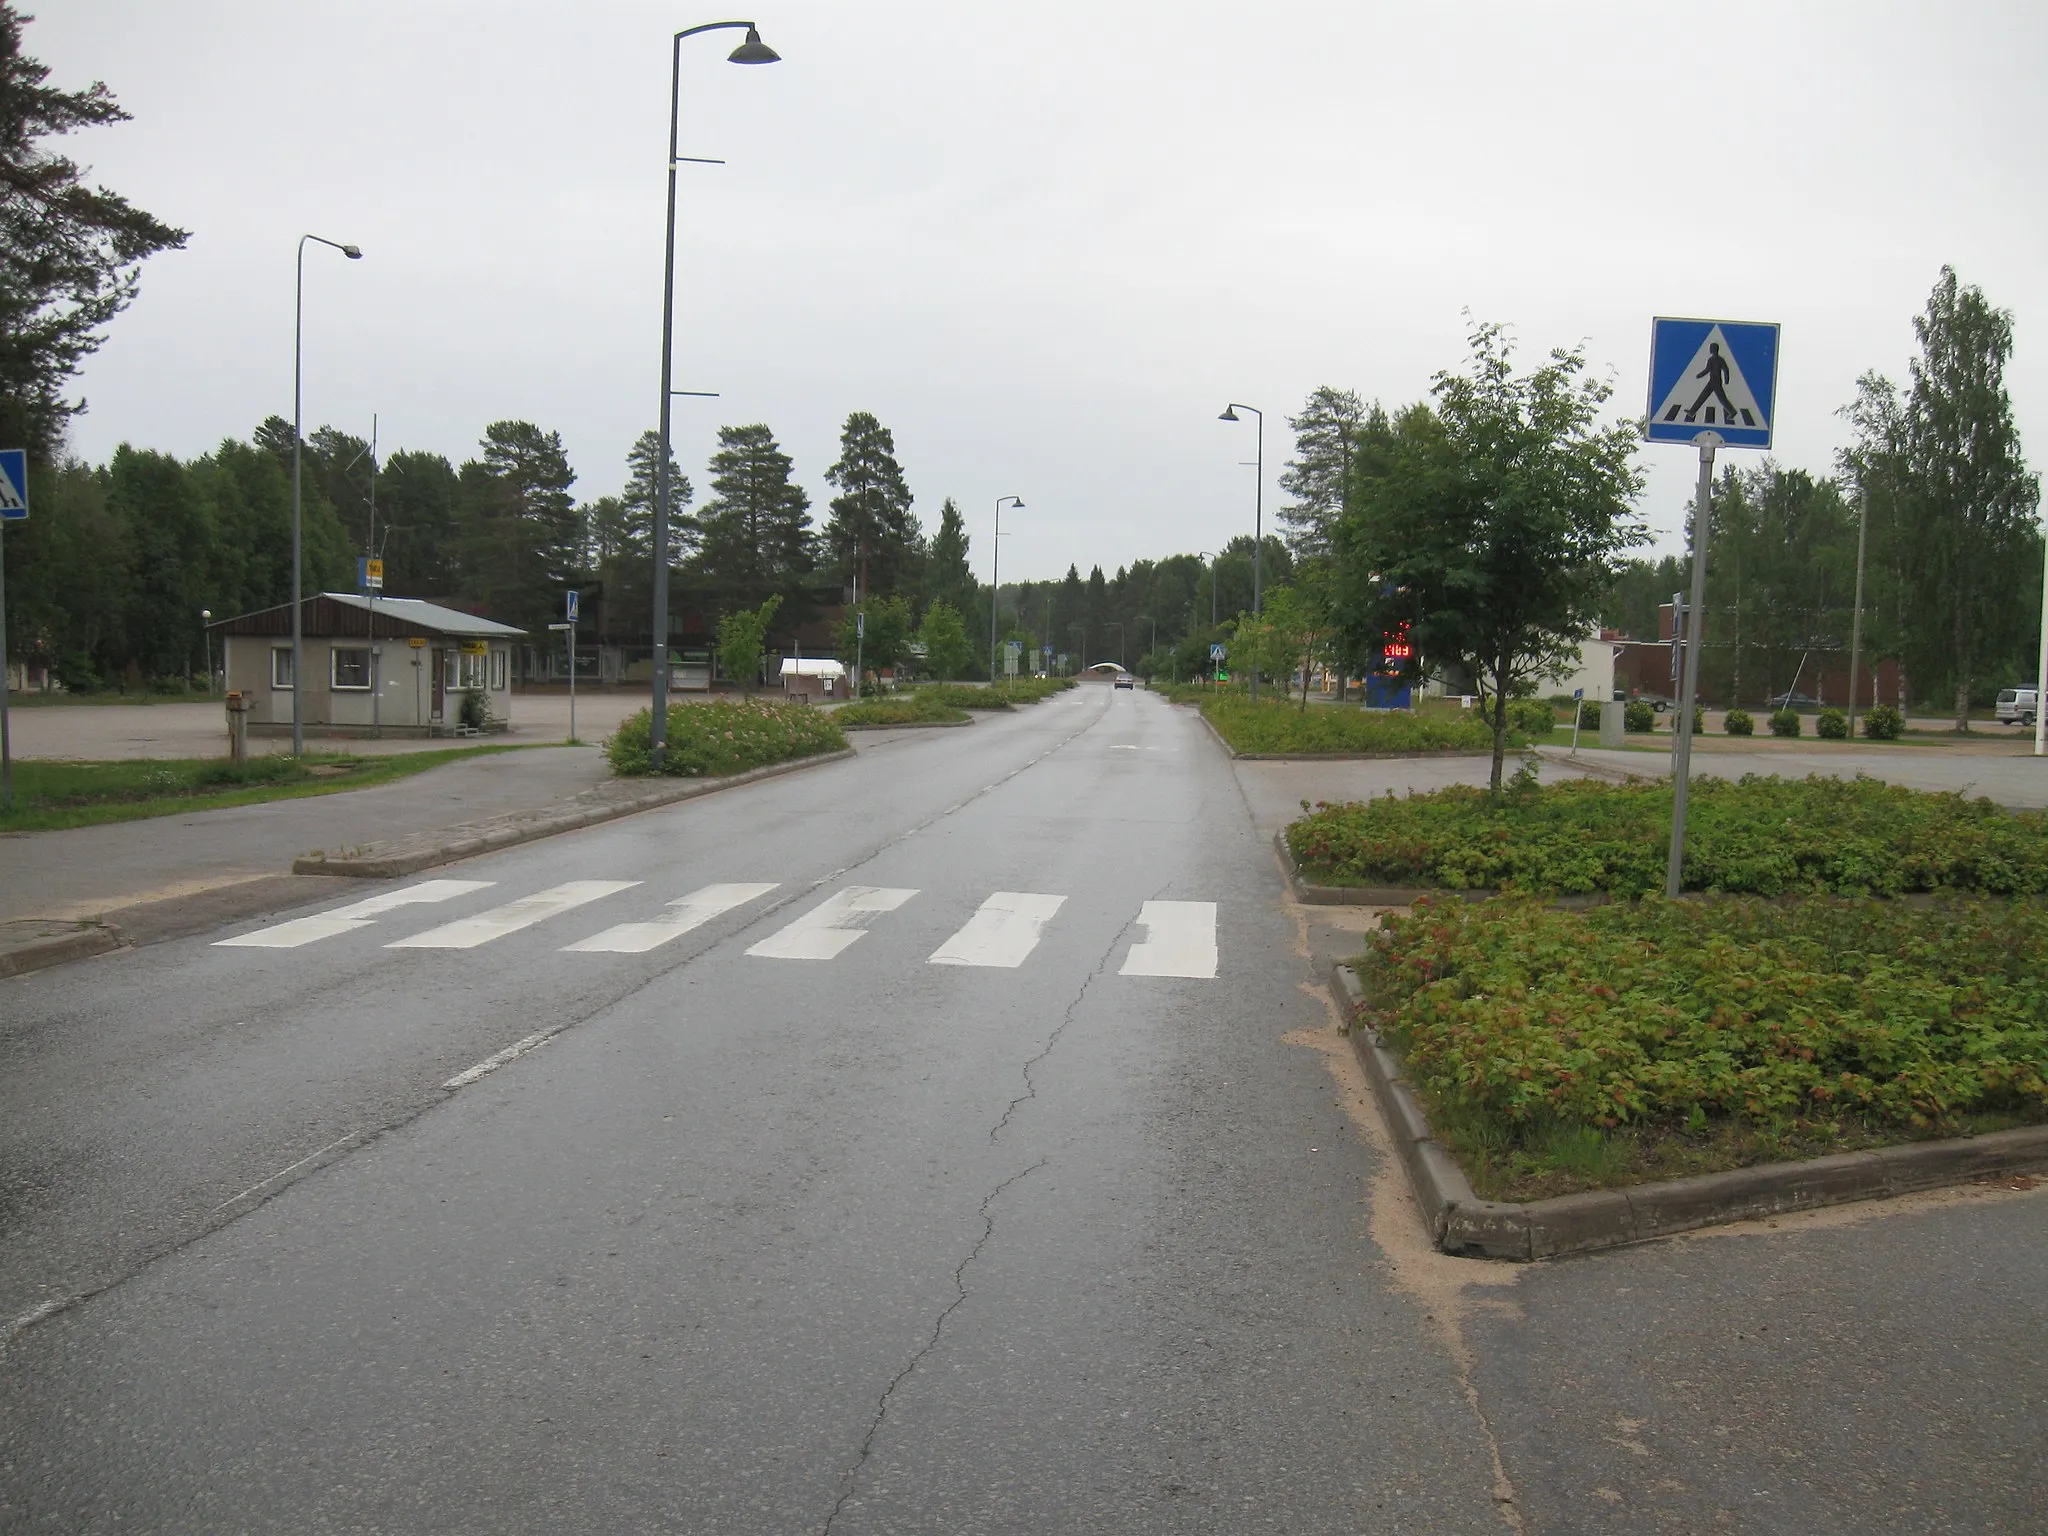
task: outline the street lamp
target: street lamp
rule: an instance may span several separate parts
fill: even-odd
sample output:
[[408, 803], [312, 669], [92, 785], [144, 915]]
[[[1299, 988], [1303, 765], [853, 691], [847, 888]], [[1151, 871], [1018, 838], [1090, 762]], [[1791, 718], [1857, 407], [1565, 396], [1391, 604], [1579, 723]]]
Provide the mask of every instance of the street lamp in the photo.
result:
[[309, 233], [301, 236], [297, 249], [297, 292], [295, 306], [294, 405], [294, 437], [292, 511], [292, 736], [294, 757], [303, 755], [303, 706], [302, 521], [302, 360], [303, 258], [305, 243], [312, 241], [341, 251], [350, 260], [360, 260], [363, 253], [357, 245], [340, 243]]
[[[1217, 419], [1233, 422], [1241, 420], [1235, 413], [1240, 410], [1248, 410], [1258, 417], [1258, 446], [1256, 462], [1254, 572], [1254, 595], [1253, 614], [1255, 618], [1261, 613], [1261, 557], [1262, 533], [1263, 455], [1263, 412], [1258, 408], [1231, 401]], [[1257, 666], [1250, 667], [1250, 688], [1252, 700], [1256, 701], [1258, 680]]]
[[211, 665], [211, 640], [209, 627], [212, 613], [207, 609], [201, 609], [203, 641], [207, 683], [206, 690], [210, 696], [214, 674]]
[[655, 772], [661, 772], [665, 759], [666, 715], [668, 687], [668, 554], [673, 316], [677, 167], [684, 159], [696, 163], [723, 163], [678, 155], [680, 67], [680, 43], [690, 36], [721, 30], [745, 29], [745, 40], [728, 55], [729, 62], [746, 65], [778, 63], [780, 56], [764, 43], [752, 21], [728, 21], [695, 26], [673, 34], [668, 157], [659, 437], [652, 538], [653, 636], [654, 645], [650, 731], [650, 751]]
[[996, 680], [997, 668], [996, 648], [997, 644], [999, 599], [1000, 513], [1005, 502], [1020, 509], [1025, 505], [1018, 496], [1003, 496], [996, 500], [994, 511], [994, 535], [992, 541], [992, 574], [990, 651], [991, 655], [990, 680], [992, 686]]

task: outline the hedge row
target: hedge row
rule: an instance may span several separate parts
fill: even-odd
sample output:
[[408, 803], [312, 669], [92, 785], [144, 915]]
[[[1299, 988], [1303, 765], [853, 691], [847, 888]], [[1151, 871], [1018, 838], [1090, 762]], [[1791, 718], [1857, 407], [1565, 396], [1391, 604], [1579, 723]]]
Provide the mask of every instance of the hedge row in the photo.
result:
[[[669, 705], [666, 718], [667, 747], [662, 772], [668, 776], [720, 776], [845, 748], [846, 740], [830, 713], [801, 703], [762, 698], [744, 698]], [[644, 709], [622, 723], [604, 748], [615, 775], [652, 775], [650, 744], [651, 710]]]
[[[1441, 750], [1491, 754], [1493, 742], [1491, 729], [1472, 714], [1438, 715], [1390, 711], [1371, 711], [1340, 705], [1311, 706], [1305, 710], [1286, 700], [1263, 699], [1255, 703], [1244, 696], [1222, 693], [1201, 699], [1200, 710], [1235, 751], [1253, 753], [1385, 753]], [[1522, 734], [1511, 729], [1508, 743], [1515, 748], [1524, 744]]]
[[[2048, 892], [2048, 821], [2041, 813], [2008, 813], [1982, 799], [1912, 790], [1870, 780], [1788, 779], [1747, 774], [1739, 782], [1702, 778], [1691, 784], [1684, 885], [1686, 889], [1772, 896], [1799, 891], [1854, 896], [1956, 890], [2006, 895]], [[1547, 894], [1605, 892], [1630, 897], [1663, 890], [1673, 797], [1669, 784], [1617, 784], [1587, 779], [1519, 788], [1495, 800], [1482, 789], [1460, 787], [1360, 803], [1322, 804], [1287, 830], [1294, 856], [1314, 877], [1334, 884], [1423, 886], [1455, 890], [1508, 889]]]

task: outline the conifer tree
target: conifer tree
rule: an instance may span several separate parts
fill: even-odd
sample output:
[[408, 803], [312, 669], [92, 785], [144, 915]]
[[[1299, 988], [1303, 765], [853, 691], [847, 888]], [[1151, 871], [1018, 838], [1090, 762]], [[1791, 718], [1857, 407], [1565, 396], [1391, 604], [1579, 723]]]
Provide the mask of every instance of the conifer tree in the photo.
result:
[[797, 596], [812, 575], [815, 542], [806, 493], [790, 479], [792, 464], [765, 423], [719, 429], [720, 448], [711, 461], [713, 499], [706, 503], [700, 516], [701, 542], [696, 564], [703, 581], [718, 592], [723, 605], [756, 607], [770, 595], [783, 595], [786, 603]]
[[912, 510], [912, 496], [896, 458], [892, 434], [870, 413], [857, 411], [848, 415], [842, 431], [840, 459], [826, 472], [826, 479], [841, 492], [832, 499], [825, 538], [832, 557], [849, 578], [858, 578], [860, 596], [896, 594], [915, 579], [921, 548], [921, 531]]

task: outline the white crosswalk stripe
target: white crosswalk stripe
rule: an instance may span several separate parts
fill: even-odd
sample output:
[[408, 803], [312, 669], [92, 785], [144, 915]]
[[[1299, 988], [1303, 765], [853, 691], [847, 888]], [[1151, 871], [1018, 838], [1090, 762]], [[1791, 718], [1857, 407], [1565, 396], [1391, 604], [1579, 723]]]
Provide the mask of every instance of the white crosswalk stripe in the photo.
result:
[[1133, 944], [1119, 973], [1123, 975], [1214, 979], [1217, 973], [1216, 904], [1211, 902], [1146, 901], [1137, 920], [1146, 930], [1146, 939]]
[[472, 949], [598, 899], [638, 886], [639, 881], [571, 881], [468, 918], [461, 919], [391, 943], [386, 948]]
[[748, 948], [747, 955], [777, 959], [832, 960], [857, 941], [865, 931], [868, 920], [875, 915], [896, 910], [919, 892], [913, 889], [847, 886], [773, 935]]
[[667, 904], [668, 917], [652, 921], [624, 923], [563, 947], [566, 953], [645, 953], [669, 942], [731, 910], [755, 900], [778, 888], [771, 883], [734, 883], [709, 885]]
[[295, 948], [322, 939], [339, 936], [367, 926], [378, 916], [409, 905], [439, 903], [493, 885], [490, 881], [438, 879], [378, 895], [322, 913], [296, 919], [216, 942], [219, 947]]
[[969, 921], [928, 958], [930, 964], [1014, 968], [1020, 966], [1041, 940], [1044, 929], [1065, 901], [1066, 896], [996, 891], [985, 901]]

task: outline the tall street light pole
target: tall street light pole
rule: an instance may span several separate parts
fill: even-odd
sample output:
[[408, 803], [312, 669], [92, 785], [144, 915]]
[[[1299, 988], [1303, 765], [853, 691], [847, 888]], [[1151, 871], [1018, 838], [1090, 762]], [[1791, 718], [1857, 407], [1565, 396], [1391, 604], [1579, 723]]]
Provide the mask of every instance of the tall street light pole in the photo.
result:
[[339, 243], [310, 233], [302, 235], [298, 243], [295, 315], [294, 388], [294, 438], [291, 539], [292, 649], [292, 728], [293, 756], [304, 755], [303, 702], [304, 692], [302, 585], [302, 374], [303, 254], [308, 240], [339, 250], [350, 260], [360, 260], [363, 254], [357, 245]]
[[712, 31], [745, 29], [745, 40], [728, 55], [730, 63], [752, 65], [779, 62], [780, 56], [763, 43], [752, 21], [729, 21], [693, 26], [673, 35], [667, 182], [659, 440], [652, 539], [653, 649], [650, 748], [654, 771], [661, 772], [665, 761], [668, 684], [668, 555], [673, 317], [677, 172], [679, 163], [723, 163], [678, 155], [681, 43], [687, 38]]
[[[1263, 463], [1263, 412], [1258, 408], [1231, 401], [1217, 419], [1234, 422], [1240, 420], [1236, 413], [1239, 409], [1251, 411], [1258, 419], [1255, 500], [1254, 588], [1253, 614], [1256, 619], [1261, 612], [1261, 586]], [[1254, 702], [1258, 694], [1258, 669], [1254, 664], [1250, 669], [1250, 693]]]
[[994, 685], [997, 675], [997, 646], [999, 601], [1000, 513], [1006, 503], [1020, 509], [1025, 505], [1019, 496], [1003, 496], [996, 500], [994, 511], [994, 532], [992, 540], [992, 576], [990, 644], [990, 683]]

